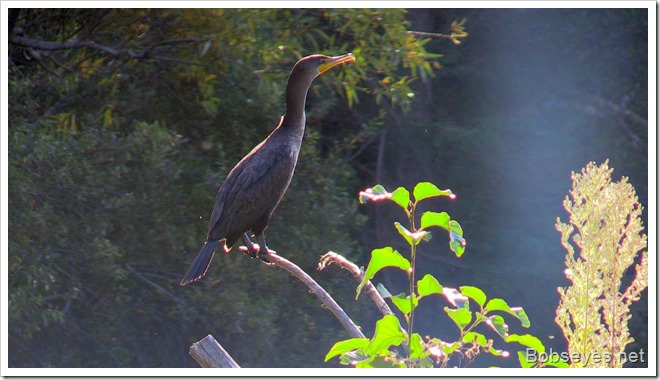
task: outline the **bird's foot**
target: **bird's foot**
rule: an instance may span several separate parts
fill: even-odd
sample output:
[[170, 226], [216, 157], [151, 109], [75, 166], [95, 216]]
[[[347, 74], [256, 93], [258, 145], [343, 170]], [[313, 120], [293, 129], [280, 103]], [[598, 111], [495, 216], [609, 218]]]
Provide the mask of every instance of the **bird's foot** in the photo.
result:
[[264, 257], [268, 254], [276, 254], [276, 251], [271, 250], [266, 247], [263, 250], [257, 243], [252, 243], [250, 249], [246, 246], [240, 246], [239, 249], [242, 252], [248, 255], [254, 259], [259, 259], [264, 263], [268, 265], [274, 265], [269, 261]]

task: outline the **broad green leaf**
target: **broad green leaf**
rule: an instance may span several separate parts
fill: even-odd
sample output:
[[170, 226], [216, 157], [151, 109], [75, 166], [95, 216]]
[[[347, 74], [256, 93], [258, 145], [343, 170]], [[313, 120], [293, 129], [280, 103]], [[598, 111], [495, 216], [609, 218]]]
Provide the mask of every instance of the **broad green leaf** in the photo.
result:
[[545, 353], [545, 348], [542, 342], [536, 337], [532, 335], [528, 334], [521, 335], [515, 334], [510, 334], [505, 340], [507, 343], [516, 342], [533, 349], [538, 353]]
[[503, 311], [515, 317], [521, 321], [521, 325], [526, 328], [530, 327], [531, 324], [527, 315], [522, 307], [509, 307], [507, 303], [503, 300], [498, 298], [494, 298], [489, 301], [485, 307], [485, 311], [489, 312], [494, 311]]
[[469, 310], [469, 299], [456, 290], [457, 289], [447, 287], [443, 287], [442, 290], [443, 294], [448, 301], [455, 307]]
[[462, 308], [456, 309], [452, 309], [448, 307], [445, 307], [444, 310], [447, 314], [454, 322], [458, 326], [460, 330], [464, 330], [465, 327], [471, 322], [472, 318], [472, 314], [469, 310]]
[[397, 346], [408, 339], [407, 334], [402, 330], [396, 317], [392, 315], [387, 315], [377, 321], [374, 335], [368, 345], [364, 349], [365, 353], [372, 354], [378, 354], [384, 350], [386, 350], [393, 345]]
[[503, 317], [499, 315], [488, 316], [486, 323], [487, 325], [496, 332], [504, 339], [508, 336], [508, 326], [505, 322]]
[[528, 328], [532, 325], [527, 315], [522, 307], [511, 307], [510, 310], [512, 311], [513, 315], [517, 317], [521, 322], [521, 325], [526, 328]]
[[379, 248], [372, 251], [372, 256], [362, 281], [358, 286], [356, 292], [356, 299], [357, 299], [362, 289], [367, 282], [367, 281], [371, 280], [378, 271], [386, 267], [396, 267], [407, 272], [410, 268], [410, 262], [390, 247]]
[[527, 356], [525, 352], [523, 351], [518, 351], [518, 357], [522, 368], [530, 368], [537, 362], [535, 361], [529, 361]]
[[417, 282], [417, 287], [418, 299], [428, 295], [433, 294], [443, 294], [443, 287], [439, 283], [436, 278], [429, 274], [426, 274], [422, 279]]
[[508, 305], [503, 299], [497, 298], [493, 298], [486, 304], [485, 311], [489, 312], [492, 311], [504, 311], [508, 313], [511, 313], [510, 307]]
[[408, 213], [408, 208], [410, 204], [410, 194], [408, 190], [402, 187], [398, 187], [391, 195], [391, 199], [405, 211]]
[[[400, 293], [400, 294], [390, 297], [394, 305], [406, 316], [406, 321], [408, 318], [408, 316], [411, 311], [411, 301], [409, 296], [404, 293]], [[418, 302], [416, 298], [413, 298], [412, 303], [413, 301], [413, 308], [417, 306]]]
[[375, 201], [375, 202], [383, 200], [391, 199], [392, 194], [386, 191], [386, 189], [381, 185], [375, 185], [374, 187], [370, 188], [364, 190], [359, 193], [359, 203], [364, 204], [370, 201]]
[[424, 229], [435, 226], [440, 227], [448, 231], [450, 230], [449, 224], [450, 220], [450, 216], [445, 212], [441, 212], [439, 213], [431, 211], [427, 211], [422, 214], [420, 222], [420, 229]]
[[475, 332], [471, 331], [469, 332], [468, 332], [463, 336], [462, 341], [466, 343], [471, 343], [475, 341], [481, 346], [484, 347], [488, 346], [487, 345], [487, 341], [486, 337], [482, 334]]
[[440, 190], [433, 184], [429, 182], [419, 182], [415, 187], [413, 191], [413, 195], [416, 203], [422, 200], [433, 197], [444, 196], [449, 196], [453, 198], [453, 195], [450, 189], [444, 190]]
[[486, 296], [484, 292], [480, 289], [476, 287], [470, 286], [462, 286], [460, 288], [461, 294], [472, 299], [482, 308], [486, 300]]
[[369, 338], [354, 338], [350, 339], [337, 342], [334, 344], [326, 356], [325, 359], [326, 362], [335, 356], [347, 353], [356, 349], [363, 348], [367, 346], [369, 342]]
[[411, 349], [410, 358], [423, 358], [428, 356], [429, 354], [424, 352], [424, 347], [423, 343], [422, 338], [418, 333], [413, 333], [411, 339]]
[[421, 230], [417, 232], [413, 233], [411, 232], [398, 222], [393, 223], [401, 236], [405, 238], [409, 245], [418, 245], [420, 241], [426, 237], [427, 233], [426, 231]]

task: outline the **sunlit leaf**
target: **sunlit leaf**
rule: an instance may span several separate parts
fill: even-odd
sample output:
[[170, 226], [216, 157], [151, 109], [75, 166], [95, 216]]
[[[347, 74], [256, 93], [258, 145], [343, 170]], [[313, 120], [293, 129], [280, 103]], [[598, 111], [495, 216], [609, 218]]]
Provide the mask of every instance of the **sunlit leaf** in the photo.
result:
[[424, 239], [428, 232], [421, 230], [414, 233], [411, 232], [398, 222], [394, 222], [395, 227], [401, 236], [405, 238], [409, 245], [417, 245], [420, 241]]
[[[393, 303], [404, 315], [407, 319], [411, 311], [411, 300], [409, 296], [404, 293], [400, 293], [400, 294], [389, 297]], [[417, 298], [413, 298], [412, 303], [412, 308], [416, 307], [418, 304]]]
[[415, 359], [423, 358], [429, 356], [429, 354], [424, 352], [424, 349], [422, 337], [417, 333], [413, 333], [411, 339], [411, 347], [410, 358], [417, 358]]
[[387, 315], [376, 322], [375, 334], [365, 349], [365, 352], [369, 354], [377, 354], [393, 345], [397, 346], [408, 338], [406, 333], [402, 329], [397, 318], [392, 315]]
[[471, 321], [472, 319], [472, 314], [469, 310], [462, 308], [457, 309], [453, 309], [445, 306], [444, 310], [447, 314], [462, 331]]
[[386, 267], [395, 267], [407, 272], [410, 268], [410, 262], [399, 253], [390, 247], [379, 248], [372, 251], [372, 256], [362, 281], [358, 286], [356, 292], [356, 299], [357, 299], [362, 289], [367, 282], [372, 279], [377, 272]]
[[493, 315], [486, 318], [486, 324], [503, 338], [506, 338], [508, 335], [508, 326], [505, 322], [503, 317], [499, 315]]
[[536, 337], [532, 335], [528, 334], [521, 335], [515, 334], [510, 334], [505, 340], [507, 343], [516, 342], [533, 349], [538, 353], [545, 353], [545, 348], [542, 342]]
[[429, 198], [433, 197], [444, 196], [449, 196], [453, 198], [453, 195], [450, 189], [444, 190], [440, 190], [433, 184], [429, 182], [419, 182], [415, 187], [413, 191], [413, 195], [416, 202]]
[[437, 226], [449, 231], [449, 227], [450, 217], [446, 212], [441, 212], [439, 213], [431, 211], [427, 211], [422, 214], [420, 222], [420, 228], [425, 229], [431, 227]]
[[428, 295], [433, 294], [443, 294], [443, 287], [439, 283], [436, 278], [429, 274], [426, 274], [422, 279], [417, 282], [417, 289], [418, 297], [421, 298]]
[[408, 208], [410, 204], [410, 194], [408, 190], [402, 187], [398, 187], [391, 195], [391, 199], [405, 211], [408, 212]]
[[461, 294], [472, 299], [482, 308], [487, 298], [484, 292], [480, 289], [476, 287], [470, 286], [462, 286], [460, 288]]
[[518, 356], [519, 362], [522, 368], [530, 368], [537, 362], [535, 361], [529, 361], [528, 358], [527, 354], [523, 351], [518, 351]]
[[369, 338], [353, 338], [351, 339], [345, 340], [337, 342], [334, 344], [326, 356], [325, 359], [326, 363], [330, 359], [338, 355], [344, 354], [353, 350], [361, 348], [365, 348], [369, 342]]
[[449, 223], [449, 229], [450, 241], [449, 245], [451, 250], [455, 253], [457, 257], [461, 257], [465, 250], [466, 242], [462, 235], [463, 233], [462, 229], [459, 223], [452, 219]]
[[471, 343], [475, 341], [481, 346], [484, 347], [488, 346], [487, 345], [487, 341], [486, 337], [482, 334], [476, 332], [470, 331], [471, 332], [467, 332], [462, 338], [462, 341], [466, 343]]
[[531, 324], [527, 315], [522, 307], [511, 307], [503, 300], [499, 298], [492, 298], [487, 304], [484, 310], [488, 312], [497, 311], [503, 311], [515, 317], [520, 320], [522, 326], [526, 328], [530, 327]]
[[376, 185], [371, 188], [366, 189], [359, 193], [359, 203], [364, 204], [370, 201], [376, 202], [379, 201], [391, 199], [392, 194], [386, 191], [386, 189], [381, 185]]
[[559, 354], [555, 352], [553, 352], [548, 356], [548, 360], [544, 363], [547, 366], [552, 366], [558, 368], [569, 368], [569, 367], [568, 363], [564, 362]]

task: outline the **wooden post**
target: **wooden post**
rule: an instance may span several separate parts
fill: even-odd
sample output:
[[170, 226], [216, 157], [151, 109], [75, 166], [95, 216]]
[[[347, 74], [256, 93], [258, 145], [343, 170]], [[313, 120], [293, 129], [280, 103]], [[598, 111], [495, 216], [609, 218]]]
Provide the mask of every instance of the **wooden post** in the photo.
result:
[[194, 343], [190, 348], [189, 353], [193, 359], [197, 361], [202, 368], [241, 368], [234, 360], [215, 339], [211, 334], [210, 334], [198, 342]]

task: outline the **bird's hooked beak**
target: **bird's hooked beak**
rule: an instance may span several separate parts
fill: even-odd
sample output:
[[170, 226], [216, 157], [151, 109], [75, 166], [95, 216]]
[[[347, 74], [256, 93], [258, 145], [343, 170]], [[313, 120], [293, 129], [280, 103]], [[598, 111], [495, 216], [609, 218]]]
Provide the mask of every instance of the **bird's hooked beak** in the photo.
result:
[[355, 61], [355, 56], [352, 55], [352, 52], [341, 56], [331, 57], [328, 62], [324, 63], [319, 66], [319, 73], [321, 74], [331, 69], [336, 66], [346, 63]]

